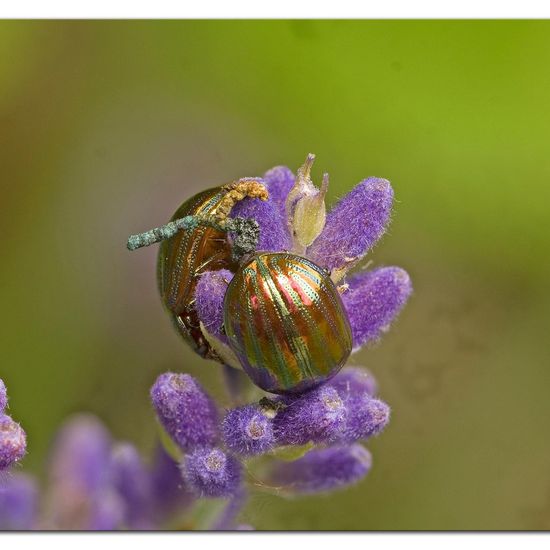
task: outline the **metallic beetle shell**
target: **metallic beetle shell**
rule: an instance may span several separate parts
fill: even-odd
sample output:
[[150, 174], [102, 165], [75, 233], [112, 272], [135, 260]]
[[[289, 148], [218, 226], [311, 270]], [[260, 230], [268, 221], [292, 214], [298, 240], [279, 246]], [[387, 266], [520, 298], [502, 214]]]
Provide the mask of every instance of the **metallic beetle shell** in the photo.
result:
[[[196, 229], [189, 231], [180, 231], [169, 239], [161, 243], [158, 257], [157, 272], [158, 286], [162, 301], [170, 314], [176, 327], [183, 337], [200, 356], [208, 358], [217, 358], [202, 333], [194, 304], [195, 289], [198, 278], [203, 272], [225, 268], [235, 270], [237, 266], [232, 257], [231, 247], [226, 233], [200, 224]], [[214, 215], [227, 190], [221, 187], [216, 187], [201, 192], [184, 202], [174, 214], [171, 220], [191, 215]]]
[[258, 386], [266, 391], [279, 394], [296, 393], [312, 388], [335, 375], [345, 363], [351, 352], [352, 346], [351, 328], [343, 305], [338, 292], [328, 273], [308, 259], [288, 253], [261, 253], [253, 256], [247, 264], [241, 267], [229, 284], [224, 303], [224, 324], [229, 343], [247, 373]]

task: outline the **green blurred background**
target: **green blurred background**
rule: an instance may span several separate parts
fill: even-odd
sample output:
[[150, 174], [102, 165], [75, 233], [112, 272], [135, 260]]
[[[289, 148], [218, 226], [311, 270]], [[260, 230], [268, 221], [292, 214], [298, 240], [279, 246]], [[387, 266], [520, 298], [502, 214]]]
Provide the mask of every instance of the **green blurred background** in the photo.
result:
[[223, 401], [225, 397], [218, 367], [189, 353], [173, 331], [156, 295], [154, 247], [131, 254], [124, 249], [127, 235], [163, 223], [184, 199], [202, 188], [243, 176], [254, 176], [279, 163], [297, 168], [310, 150], [317, 154], [316, 181], [324, 170], [331, 174], [330, 203], [367, 175], [390, 178], [397, 198], [391, 230], [371, 256], [374, 265], [401, 265], [411, 273], [416, 292], [402, 316], [381, 344], [354, 357], [353, 363], [370, 367], [380, 381], [382, 395], [393, 407], [393, 420], [384, 435], [370, 444], [375, 464], [367, 480], [349, 490], [323, 497], [288, 500], [262, 494], [254, 495], [242, 519], [261, 529], [550, 529], [550, 407], [548, 255], [550, 248], [550, 21], [352, 21], [18, 22], [0, 22], [0, 163], [2, 175], [0, 375], [9, 386], [12, 415], [23, 424], [29, 435], [29, 453], [22, 470], [43, 474], [49, 441], [67, 413], [86, 409], [101, 416], [117, 438], [128, 439], [150, 452], [156, 427], [146, 393], [157, 374], [169, 369], [190, 371]]

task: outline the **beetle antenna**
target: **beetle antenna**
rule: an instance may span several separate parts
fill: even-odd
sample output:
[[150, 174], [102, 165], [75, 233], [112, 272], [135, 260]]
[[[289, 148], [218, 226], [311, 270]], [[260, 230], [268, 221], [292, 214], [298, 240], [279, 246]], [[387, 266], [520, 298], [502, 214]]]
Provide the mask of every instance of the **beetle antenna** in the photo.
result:
[[132, 235], [128, 238], [127, 244], [127, 248], [132, 251], [144, 247], [166, 240], [173, 236], [179, 231], [183, 229], [186, 230], [194, 229], [199, 223], [197, 216], [185, 216], [185, 217], [174, 220], [166, 224], [138, 234]]
[[199, 225], [206, 225], [219, 230], [233, 234], [233, 253], [235, 258], [239, 258], [244, 255], [255, 251], [259, 238], [260, 233], [258, 224], [255, 220], [241, 217], [231, 218], [227, 218], [220, 222], [210, 217], [203, 217], [194, 215], [190, 215], [172, 221], [166, 224], [139, 234], [131, 235], [128, 239], [127, 244], [127, 248], [132, 251], [141, 248], [169, 239], [181, 230], [193, 230]]

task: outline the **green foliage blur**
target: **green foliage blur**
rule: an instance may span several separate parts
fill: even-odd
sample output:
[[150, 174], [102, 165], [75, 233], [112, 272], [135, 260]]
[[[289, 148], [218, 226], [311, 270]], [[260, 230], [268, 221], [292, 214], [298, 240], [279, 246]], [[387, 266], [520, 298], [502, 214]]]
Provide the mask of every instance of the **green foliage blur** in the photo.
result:
[[384, 434], [368, 445], [374, 456], [374, 468], [363, 484], [328, 496], [289, 500], [257, 492], [242, 519], [260, 529], [550, 529], [550, 418], [549, 281], [550, 219], [550, 21], [156, 21], [0, 22], [0, 164], [1, 168], [0, 373], [10, 391], [11, 413], [29, 432], [29, 453], [21, 469], [44, 476], [48, 448], [57, 427], [69, 413], [84, 410], [99, 414], [117, 438], [131, 440], [148, 454], [155, 440], [155, 423], [147, 392], [158, 373], [175, 369], [195, 374], [222, 402], [226, 399], [218, 366], [192, 355], [176, 336], [156, 294], [155, 247], [130, 254], [124, 247], [127, 235], [164, 223], [182, 201], [200, 189], [244, 176], [255, 176], [280, 163], [297, 169], [309, 151], [317, 155], [314, 178], [331, 173], [330, 203], [371, 174], [392, 180], [397, 197], [391, 229], [370, 257], [374, 265], [401, 265], [411, 273], [416, 292], [399, 320], [379, 345], [356, 355], [352, 363], [369, 367], [379, 379], [382, 397], [393, 406], [392, 422]]

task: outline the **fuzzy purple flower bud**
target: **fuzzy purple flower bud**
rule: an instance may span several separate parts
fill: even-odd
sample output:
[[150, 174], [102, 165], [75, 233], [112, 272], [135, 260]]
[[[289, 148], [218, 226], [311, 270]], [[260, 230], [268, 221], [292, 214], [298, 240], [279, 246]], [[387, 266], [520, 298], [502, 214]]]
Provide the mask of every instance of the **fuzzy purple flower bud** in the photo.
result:
[[200, 320], [208, 332], [225, 342], [226, 338], [222, 331], [223, 323], [223, 307], [226, 290], [229, 283], [233, 277], [232, 273], [225, 269], [217, 271], [208, 271], [201, 275], [196, 285], [195, 298], [195, 307]]
[[401, 311], [412, 291], [412, 286], [409, 276], [403, 269], [396, 267], [387, 267], [357, 274], [349, 279], [349, 290], [342, 295], [342, 299], [349, 318], [352, 331], [354, 352], [363, 345], [380, 337], [382, 333], [386, 331], [391, 323]]
[[357, 443], [350, 446], [337, 446], [321, 449], [315, 449], [309, 452], [303, 457], [293, 462], [277, 464], [272, 470], [270, 482], [281, 486], [286, 491], [293, 493], [314, 493], [339, 489], [357, 483], [369, 472], [372, 464], [372, 458], [370, 452]]
[[150, 474], [146, 469], [140, 456], [134, 446], [128, 443], [120, 443], [114, 446], [112, 453], [111, 468], [112, 484], [124, 503], [124, 524], [131, 529], [149, 529], [153, 527], [150, 521], [151, 513], [151, 505], [152, 487]]
[[256, 249], [260, 251], [271, 252], [291, 249], [291, 243], [290, 235], [285, 221], [278, 206], [271, 200], [263, 201], [256, 198], [245, 198], [234, 206], [231, 212], [231, 218], [239, 217], [255, 219], [259, 225], [260, 234]]
[[2, 379], [0, 379], [0, 414], [3, 413], [7, 406], [8, 399], [7, 396], [7, 390], [5, 385]]
[[1, 414], [0, 417], [0, 472], [13, 464], [22, 459], [26, 451], [26, 434], [19, 424], [7, 415]]
[[319, 236], [307, 250], [308, 257], [321, 266], [331, 271], [336, 269], [345, 267], [350, 261], [359, 259], [367, 253], [379, 239], [384, 232], [389, 220], [393, 199], [393, 190], [388, 180], [377, 178], [368, 178], [360, 183], [350, 192], [341, 199], [327, 215], [325, 227]]
[[268, 418], [261, 408], [256, 405], [247, 405], [228, 411], [222, 423], [222, 429], [224, 441], [226, 446], [230, 451], [243, 455], [254, 455], [266, 453], [273, 448], [275, 441], [272, 420]]
[[17, 473], [14, 473], [0, 480], [0, 531], [9, 530], [29, 530], [35, 527], [37, 509], [38, 491], [34, 479], [26, 475]]
[[345, 401], [348, 396], [352, 396], [361, 393], [366, 393], [371, 396], [375, 396], [378, 392], [378, 385], [373, 375], [364, 368], [356, 367], [345, 367], [333, 378], [329, 381], [329, 385], [338, 391], [341, 398]]
[[346, 411], [342, 400], [336, 390], [328, 385], [326, 385], [306, 393], [294, 400], [289, 399], [286, 407], [278, 412], [273, 421], [274, 425], [276, 438], [279, 445], [303, 445], [311, 441], [315, 443], [329, 442], [338, 438], [344, 428]]
[[291, 170], [285, 166], [276, 166], [265, 173], [263, 178], [269, 193], [270, 200], [276, 204], [280, 211], [283, 219], [286, 220], [286, 199], [295, 182], [295, 176]]
[[218, 438], [218, 414], [215, 404], [197, 381], [187, 374], [165, 373], [158, 377], [150, 392], [152, 402], [160, 422], [175, 442], [184, 450], [188, 452], [198, 446], [211, 446], [215, 444]]
[[370, 397], [366, 392], [361, 394], [352, 396], [343, 399], [346, 407], [346, 421], [344, 429], [339, 441], [348, 443], [360, 440], [364, 440], [381, 433], [389, 422], [390, 418], [390, 408], [386, 403], [381, 400]]
[[185, 457], [182, 467], [182, 475], [188, 486], [197, 496], [208, 497], [229, 497], [235, 494], [239, 486], [241, 478], [241, 465], [235, 458], [216, 448], [198, 448], [191, 454]]

